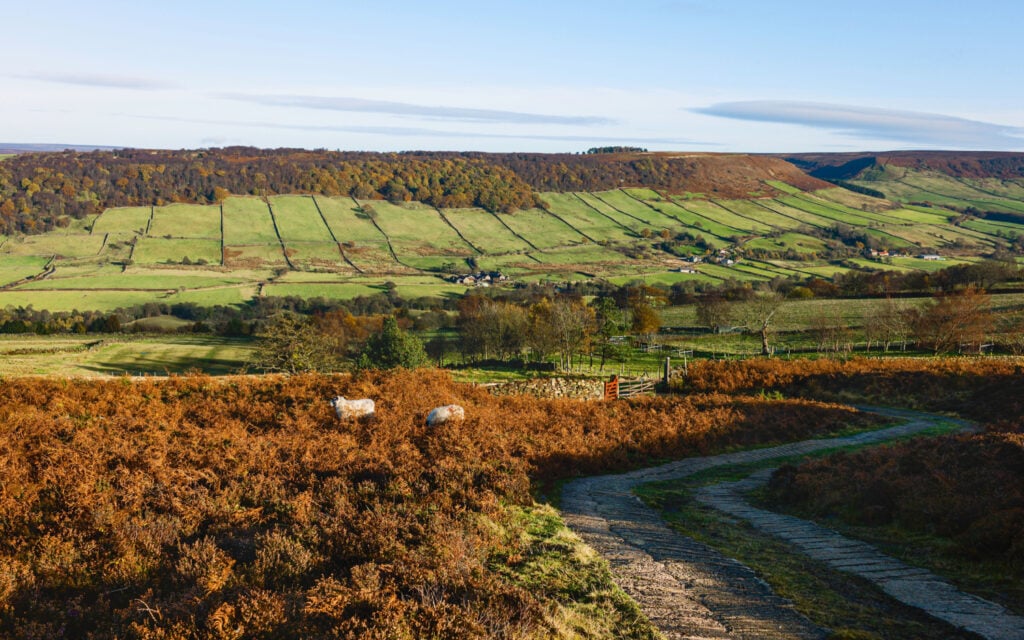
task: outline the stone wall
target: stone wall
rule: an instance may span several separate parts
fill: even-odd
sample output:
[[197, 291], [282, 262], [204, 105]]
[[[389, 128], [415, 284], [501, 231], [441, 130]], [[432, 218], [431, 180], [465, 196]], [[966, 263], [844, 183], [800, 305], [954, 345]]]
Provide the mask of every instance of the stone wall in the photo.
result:
[[541, 378], [537, 379], [490, 384], [486, 386], [490, 392], [496, 395], [526, 395], [541, 398], [599, 399], [603, 397], [604, 389], [604, 380], [559, 378]]

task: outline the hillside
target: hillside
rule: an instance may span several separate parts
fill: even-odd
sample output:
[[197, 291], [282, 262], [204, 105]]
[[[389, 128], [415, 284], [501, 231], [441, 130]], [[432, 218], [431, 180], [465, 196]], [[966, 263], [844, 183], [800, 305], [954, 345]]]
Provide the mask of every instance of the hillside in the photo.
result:
[[[241, 304], [263, 296], [342, 299], [396, 290], [403, 298], [449, 298], [481, 284], [463, 276], [500, 273], [511, 284], [602, 279], [619, 285], [637, 281], [653, 285], [698, 288], [789, 279], [871, 278], [880, 271], [926, 273], [1024, 249], [1024, 182], [991, 178], [968, 179], [901, 164], [875, 164], [875, 156], [817, 156], [799, 161], [818, 174], [845, 175], [844, 188], [810, 177], [787, 161], [765, 156], [622, 153], [565, 156], [419, 153], [385, 155], [239, 149], [204, 152], [110, 152], [21, 155], [0, 162], [9, 193], [14, 180], [21, 186], [0, 207], [9, 226], [25, 225], [35, 232], [0, 235], [0, 305], [53, 310], [107, 310], [147, 303]], [[474, 206], [472, 202], [501, 192], [519, 206]], [[144, 201], [148, 204], [100, 208], [100, 194], [117, 203]], [[278, 193], [295, 187], [312, 192], [304, 195]], [[41, 217], [32, 207], [55, 207]], [[393, 177], [402, 174], [403, 199]], [[653, 186], [615, 186], [619, 181]], [[249, 189], [260, 195], [229, 195]]]
[[308, 194], [421, 202], [439, 207], [481, 207], [489, 211], [512, 211], [538, 206], [533, 191], [591, 191], [630, 187], [647, 187], [674, 194], [699, 193], [732, 199], [776, 192], [767, 182], [778, 179], [807, 190], [825, 186], [776, 158], [739, 155], [622, 153], [583, 155], [561, 154], [503, 154], [416, 152], [392, 154], [236, 147], [193, 151], [133, 150], [18, 154], [0, 164], [0, 233], [36, 233], [66, 226], [68, 222], [116, 206], [159, 206], [172, 203], [213, 204], [230, 195]]

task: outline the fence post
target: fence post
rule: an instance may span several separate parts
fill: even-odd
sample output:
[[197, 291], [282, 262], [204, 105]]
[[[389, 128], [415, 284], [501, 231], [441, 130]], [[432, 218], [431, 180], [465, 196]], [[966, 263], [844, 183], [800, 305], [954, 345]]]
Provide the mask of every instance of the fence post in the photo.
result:
[[663, 382], [666, 387], [669, 383], [671, 375], [671, 370], [670, 357], [666, 356], [664, 364]]

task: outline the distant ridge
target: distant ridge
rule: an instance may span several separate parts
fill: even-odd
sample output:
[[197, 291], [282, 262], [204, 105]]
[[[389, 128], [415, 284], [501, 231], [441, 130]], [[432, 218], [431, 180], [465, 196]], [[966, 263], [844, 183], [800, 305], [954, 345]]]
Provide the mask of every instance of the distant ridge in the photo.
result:
[[112, 146], [92, 145], [54, 144], [7, 143], [0, 141], [0, 154], [9, 154], [41, 152], [55, 152], [67, 150], [82, 151], [109, 150], [119, 149], [124, 147]]

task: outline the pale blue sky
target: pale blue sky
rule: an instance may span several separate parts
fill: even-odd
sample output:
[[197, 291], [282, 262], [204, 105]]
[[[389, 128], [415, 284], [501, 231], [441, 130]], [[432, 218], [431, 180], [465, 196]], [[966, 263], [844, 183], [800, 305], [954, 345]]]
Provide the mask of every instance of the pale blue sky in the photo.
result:
[[415, 2], [153, 2], [36, 0], [3, 7], [4, 38], [0, 50], [5, 89], [0, 94], [0, 141], [182, 148], [235, 144], [381, 150], [434, 149], [506, 151], [574, 151], [597, 145], [630, 144], [665, 150], [778, 152], [914, 148], [1024, 149], [1023, 3], [1012, 0], [967, 2], [906, 0], [843, 2], [716, 0], [534, 1], [499, 3], [453, 1]]

